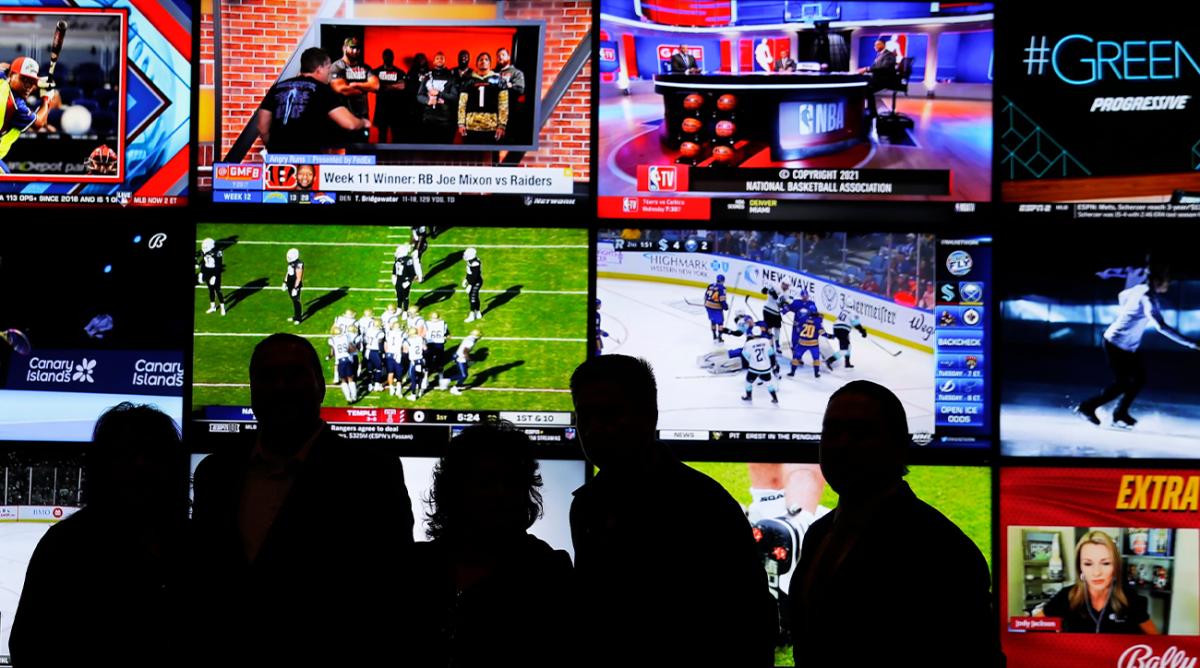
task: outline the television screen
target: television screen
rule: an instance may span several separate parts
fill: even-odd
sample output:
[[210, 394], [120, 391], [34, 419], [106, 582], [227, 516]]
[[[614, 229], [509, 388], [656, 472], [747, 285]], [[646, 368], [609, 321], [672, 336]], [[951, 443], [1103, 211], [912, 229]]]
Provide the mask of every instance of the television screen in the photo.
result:
[[183, 206], [188, 195], [191, 92], [191, 2], [184, 0], [154, 3], [130, 1], [24, 2], [6, 0], [0, 3], [0, 95], [4, 105], [0, 122], [0, 203], [13, 205]]
[[40, 225], [29, 222], [7, 226], [0, 238], [0, 441], [89, 441], [96, 418], [107, 408], [124, 401], [154, 404], [180, 422], [183, 416], [184, 352], [190, 333], [189, 302], [180, 299], [178, 288], [188, 282], [190, 236], [164, 233], [171, 224]]
[[1021, 456], [1197, 458], [1195, 444], [1200, 437], [1199, 394], [1195, 381], [1200, 371], [1200, 355], [1194, 347], [1200, 336], [1200, 285], [1189, 246], [1174, 235], [1147, 234], [1119, 245], [1090, 246], [1087, 253], [1076, 253], [1078, 237], [1059, 228], [1044, 229], [1033, 244], [1024, 238], [1010, 254], [1022, 257], [1024, 266], [1034, 269], [1004, 276], [1001, 310], [1005, 365], [1000, 412], [1003, 454]]
[[422, 437], [444, 442], [456, 426], [497, 416], [534, 430], [536, 440], [563, 443], [575, 439], [568, 376], [587, 354], [588, 232], [582, 229], [371, 227], [320, 225], [204, 224], [198, 225], [192, 408], [204, 434], [227, 434], [254, 428], [246, 369], [256, 343], [275, 331], [294, 332], [309, 339], [326, 362], [328, 376], [323, 418], [350, 437], [408, 440]]
[[[584, 208], [588, 200], [590, 137], [590, 5], [569, 0], [542, 0], [520, 4], [501, 2], [373, 5], [356, 9], [353, 18], [325, 14], [316, 7], [287, 15], [270, 12], [271, 29], [296, 37], [264, 52], [257, 33], [242, 32], [243, 21], [261, 22], [273, 3], [219, 1], [212, 19], [212, 48], [216, 54], [212, 123], [201, 139], [212, 144], [201, 163], [203, 183], [211, 185], [215, 203], [355, 203], [493, 207], [507, 205], [522, 211]], [[322, 48], [333, 64], [322, 67], [312, 48]]]
[[838, 2], [809, 3], [756, 0], [651, 4], [628, 0], [600, 0], [598, 205], [601, 218], [735, 219], [793, 218], [803, 212], [805, 200], [909, 201], [970, 203], [991, 201], [993, 16], [995, 3]]
[[1012, 665], [1077, 667], [1099, 665], [1135, 666], [1188, 665], [1200, 649], [1200, 531], [1196, 527], [1200, 481], [1194, 470], [1097, 468], [1007, 468], [1000, 471], [1001, 600], [1003, 649]]
[[1173, 21], [1153, 12], [1096, 12], [1093, 5], [1077, 0], [1049, 3], [1021, 0], [1005, 4], [1007, 23], [999, 54], [1003, 78], [996, 132], [1002, 197], [1005, 202], [1044, 203], [1080, 203], [1072, 207], [1021, 207], [1029, 211], [1067, 209], [1080, 218], [1112, 217], [1122, 203], [1146, 204], [1142, 216], [1200, 216], [1200, 205], [1170, 205], [1172, 191], [1200, 189], [1200, 147], [1195, 129], [1200, 123], [1200, 109], [1194, 96], [1200, 79], [1200, 41], [1187, 21]]
[[51, 525], [69, 516], [84, 505], [83, 486], [85, 477], [81, 454], [78, 450], [32, 451], [0, 450], [0, 665], [11, 665], [9, 647], [12, 625], [26, 577], [26, 571], [35, 548]]
[[834, 390], [853, 379], [869, 379], [893, 389], [905, 405], [913, 440], [920, 446], [986, 448], [991, 433], [989, 368], [990, 238], [940, 237], [926, 233], [853, 233], [819, 230], [760, 231], [654, 230], [600, 230], [596, 262], [600, 328], [594, 351], [645, 357], [656, 369], [660, 392], [659, 434], [663, 439], [734, 443], [818, 440], [825, 403]]
[[[745, 507], [749, 524], [760, 550], [770, 589], [780, 606], [780, 626], [778, 630], [775, 666], [805, 665], [803, 647], [792, 647], [786, 600], [807, 524], [837, 506], [837, 496], [826, 484], [817, 464], [782, 463], [693, 462], [688, 465], [712, 478]], [[978, 546], [991, 568], [992, 562], [992, 478], [990, 469], [982, 467], [938, 466], [913, 466], [905, 479], [917, 496], [937, 509], [958, 526]], [[936, 577], [936, 564], [934, 559], [929, 576]], [[803, 509], [792, 515], [787, 509], [797, 506]]]

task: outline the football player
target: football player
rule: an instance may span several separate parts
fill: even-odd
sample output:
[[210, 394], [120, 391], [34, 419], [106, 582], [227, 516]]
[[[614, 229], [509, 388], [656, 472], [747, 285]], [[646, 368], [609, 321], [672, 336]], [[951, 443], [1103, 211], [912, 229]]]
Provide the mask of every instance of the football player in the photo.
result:
[[300, 324], [302, 317], [301, 292], [303, 284], [304, 264], [300, 257], [300, 250], [291, 247], [286, 253], [287, 266], [285, 278], [282, 288], [288, 295], [292, 302], [293, 314], [290, 319], [294, 325]]
[[457, 348], [455, 355], [455, 359], [457, 370], [454, 380], [457, 380], [455, 387], [450, 389], [450, 393], [456, 395], [461, 395], [465, 388], [465, 384], [469, 374], [469, 367], [471, 359], [471, 354], [481, 337], [481, 330], [475, 329], [461, 342]]
[[468, 248], [464, 251], [463, 258], [466, 263], [466, 274], [461, 286], [468, 291], [470, 315], [464, 321], [469, 322], [482, 319], [480, 299], [479, 295], [483, 284], [483, 279], [481, 269], [481, 263], [475, 248]]
[[409, 308], [409, 301], [412, 284], [416, 274], [409, 244], [401, 244], [395, 249], [391, 280], [395, 289], [396, 301], [400, 312], [407, 312]]
[[211, 238], [205, 238], [201, 243], [200, 272], [198, 278], [200, 283], [207, 287], [210, 301], [210, 306], [205, 314], [212, 314], [219, 309], [222, 316], [226, 315], [226, 305], [221, 289], [221, 274], [223, 270], [223, 252], [215, 246], [215, 241]]

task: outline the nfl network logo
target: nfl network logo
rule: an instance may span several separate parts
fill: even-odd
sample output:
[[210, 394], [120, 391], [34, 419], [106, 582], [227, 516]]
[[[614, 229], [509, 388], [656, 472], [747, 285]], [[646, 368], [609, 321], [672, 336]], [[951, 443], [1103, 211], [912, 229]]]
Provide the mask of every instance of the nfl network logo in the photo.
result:
[[624, 213], [634, 213], [638, 212], [638, 199], [634, 197], [625, 197], [622, 201], [622, 209]]
[[677, 184], [677, 174], [675, 166], [648, 166], [648, 190], [653, 191], [672, 191], [676, 190]]

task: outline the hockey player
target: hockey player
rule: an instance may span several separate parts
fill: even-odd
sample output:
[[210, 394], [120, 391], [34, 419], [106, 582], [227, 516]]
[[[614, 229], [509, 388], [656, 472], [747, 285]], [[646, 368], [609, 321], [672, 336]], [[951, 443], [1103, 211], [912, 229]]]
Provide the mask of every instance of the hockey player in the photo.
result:
[[462, 284], [463, 289], [468, 289], [469, 307], [470, 313], [464, 322], [470, 322], [482, 319], [480, 300], [479, 294], [483, 283], [483, 278], [481, 270], [481, 264], [475, 248], [468, 248], [464, 251], [463, 258], [466, 264], [466, 274]]
[[414, 226], [411, 230], [411, 255], [413, 259], [416, 278], [417, 283], [423, 283], [423, 271], [421, 262], [421, 258], [428, 247], [429, 228], [424, 226]]
[[223, 270], [223, 252], [215, 246], [215, 241], [211, 238], [205, 238], [201, 243], [201, 249], [199, 282], [207, 287], [210, 301], [210, 306], [206, 314], [217, 312], [218, 304], [222, 316], [226, 315], [225, 301], [221, 289], [221, 274]]
[[330, 352], [326, 359], [334, 359], [337, 377], [337, 382], [341, 387], [344, 397], [349, 404], [357, 401], [357, 385], [354, 377], [356, 364], [353, 355], [356, 350], [352, 341], [352, 334], [335, 327], [331, 329], [331, 336], [328, 340]]
[[833, 338], [823, 327], [823, 317], [819, 312], [810, 311], [804, 320], [797, 318], [793, 325], [791, 341], [792, 356], [789, 377], [794, 377], [798, 367], [803, 365], [803, 359], [806, 354], [811, 356], [815, 379], [820, 377], [821, 358], [819, 347], [820, 337]]
[[723, 342], [722, 334], [724, 322], [724, 311], [729, 309], [726, 294], [724, 274], [717, 274], [715, 282], [708, 286], [705, 291], [704, 304], [710, 324], [713, 342]]
[[410, 246], [406, 244], [400, 244], [395, 251], [391, 280], [395, 290], [396, 302], [400, 311], [405, 313], [408, 309], [410, 293], [413, 281], [416, 275]]
[[304, 264], [300, 257], [299, 249], [291, 248], [286, 253], [287, 268], [282, 288], [291, 300], [293, 308], [293, 314], [290, 319], [292, 323], [296, 325], [300, 324], [302, 317], [301, 291], [303, 282]]
[[745, 393], [742, 397], [742, 401], [751, 401], [753, 389], [756, 384], [766, 383], [773, 404], [779, 404], [773, 371], [778, 368], [775, 349], [768, 333], [762, 327], [756, 326], [751, 329], [750, 336], [743, 348], [741, 354], [749, 366], [746, 374]]
[[1160, 311], [1158, 297], [1169, 289], [1169, 278], [1164, 268], [1152, 268], [1148, 271], [1122, 273], [1114, 269], [1096, 274], [1104, 278], [1118, 277], [1126, 279], [1126, 288], [1118, 294], [1118, 315], [1104, 332], [1104, 349], [1114, 381], [1098, 394], [1081, 402], [1073, 411], [1096, 426], [1102, 424], [1095, 410], [1121, 396], [1112, 414], [1112, 425], [1117, 428], [1130, 429], [1138, 422], [1128, 410], [1147, 381], [1144, 356], [1140, 348], [1147, 326], [1152, 325], [1167, 338], [1192, 350], [1200, 350], [1200, 345], [1188, 339], [1166, 323]]
[[789, 284], [785, 281], [780, 284], [779, 290], [771, 286], [761, 288], [761, 293], [767, 296], [767, 300], [763, 308], [763, 319], [767, 325], [768, 332], [774, 343], [777, 352], [781, 352], [779, 334], [782, 327], [782, 315], [788, 307], [791, 301], [790, 288]]
[[598, 297], [594, 304], [595, 343], [595, 347], [594, 352], [597, 356], [602, 354], [603, 348], [603, 344], [602, 339], [609, 337], [609, 333], [602, 329], [601, 316], [600, 310], [602, 302]]
[[404, 344], [404, 350], [409, 362], [409, 379], [412, 392], [406, 397], [411, 401], [415, 401], [421, 397], [428, 386], [425, 359], [426, 350], [424, 338], [416, 327], [409, 327]]
[[[458, 346], [455, 355], [457, 370], [454, 378], [457, 382], [450, 390], [450, 394], [461, 395], [468, 377], [472, 352], [481, 337], [481, 331], [477, 329], [472, 331]], [[450, 379], [445, 379], [447, 385]]]
[[839, 349], [826, 359], [826, 367], [832, 371], [834, 362], [844, 359], [844, 367], [848, 369], [855, 368], [850, 359], [851, 349], [851, 330], [856, 328], [863, 338], [867, 337], [867, 332], [857, 315], [843, 310], [839, 314], [838, 318], [833, 327], [833, 334], [839, 345]]
[[450, 335], [447, 323], [443, 320], [437, 312], [431, 312], [429, 319], [425, 321], [426, 337], [426, 358], [427, 362], [426, 369], [431, 380], [435, 377], [441, 375], [445, 352], [445, 344]]
[[[374, 319], [368, 323], [362, 335], [366, 352], [366, 365], [368, 380], [372, 391], [382, 391], [383, 387], [382, 383], [385, 371], [385, 366], [383, 356], [383, 350], [386, 334], [379, 319]], [[370, 313], [369, 309], [364, 313]]]
[[401, 391], [404, 376], [403, 349], [405, 334], [398, 319], [392, 321], [387, 330], [384, 343], [385, 361], [387, 372], [387, 382], [389, 394], [396, 397]]

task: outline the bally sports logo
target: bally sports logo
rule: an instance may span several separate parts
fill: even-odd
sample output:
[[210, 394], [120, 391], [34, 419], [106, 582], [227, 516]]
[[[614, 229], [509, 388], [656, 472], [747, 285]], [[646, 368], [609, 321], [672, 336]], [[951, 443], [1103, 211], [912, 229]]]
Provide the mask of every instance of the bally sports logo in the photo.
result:
[[84, 358], [78, 363], [69, 359], [49, 359], [34, 357], [29, 360], [25, 378], [26, 382], [45, 383], [94, 383], [93, 374], [97, 365], [97, 360]]
[[1117, 661], [1117, 668], [1196, 668], [1197, 658], [1188, 656], [1184, 651], [1172, 646], [1166, 649], [1161, 656], [1156, 656], [1152, 648], [1144, 643], [1130, 647], [1123, 652]]

